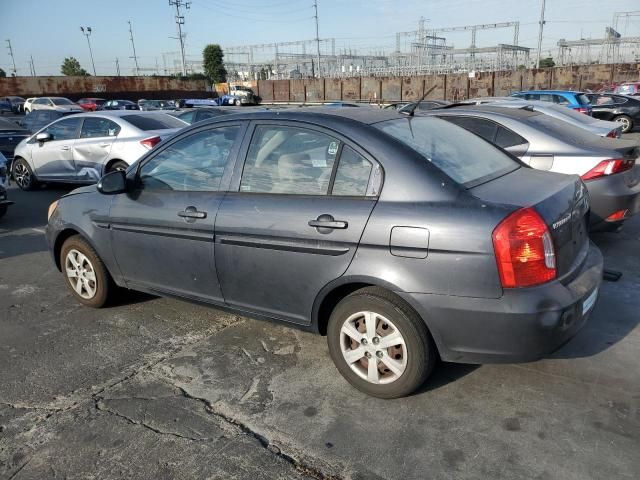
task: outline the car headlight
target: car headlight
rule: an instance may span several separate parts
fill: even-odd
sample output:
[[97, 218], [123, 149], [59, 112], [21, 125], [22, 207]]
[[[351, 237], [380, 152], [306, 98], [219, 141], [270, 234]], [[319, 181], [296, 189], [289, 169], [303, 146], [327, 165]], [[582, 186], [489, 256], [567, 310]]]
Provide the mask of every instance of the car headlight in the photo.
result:
[[48, 213], [47, 220], [49, 220], [55, 211], [58, 205], [59, 200], [57, 200], [50, 204], [50, 205], [48, 209]]

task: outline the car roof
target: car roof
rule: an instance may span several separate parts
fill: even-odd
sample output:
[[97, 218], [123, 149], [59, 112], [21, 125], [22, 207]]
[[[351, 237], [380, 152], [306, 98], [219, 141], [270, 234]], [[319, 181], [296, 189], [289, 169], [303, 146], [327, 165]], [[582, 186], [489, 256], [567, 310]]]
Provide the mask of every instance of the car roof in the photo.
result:
[[451, 114], [477, 114], [488, 113], [511, 118], [524, 119], [540, 115], [543, 113], [524, 108], [507, 108], [496, 106], [490, 106], [493, 104], [487, 104], [485, 105], [462, 105], [452, 108], [433, 110], [429, 112], [420, 112], [420, 115]]
[[99, 110], [101, 111], [80, 113], [74, 114], [74, 118], [76, 116], [80, 117], [93, 116], [118, 117], [134, 115], [151, 115], [166, 114], [166, 113], [158, 111], [122, 110]]
[[514, 92], [517, 93], [537, 93], [568, 94], [581, 94], [585, 92], [573, 90], [523, 90], [525, 91]]
[[[373, 124], [384, 121], [396, 119], [405, 117], [404, 115], [394, 110], [370, 108], [343, 108], [310, 107], [306, 108], [297, 108], [274, 110], [244, 112], [235, 114], [240, 118], [244, 120], [274, 119], [293, 120], [299, 120], [312, 122], [316, 120], [323, 123], [329, 120], [340, 118], [363, 124]], [[208, 122], [215, 123], [221, 119], [230, 120], [234, 114], [233, 114], [204, 121], [197, 124], [202, 125]]]

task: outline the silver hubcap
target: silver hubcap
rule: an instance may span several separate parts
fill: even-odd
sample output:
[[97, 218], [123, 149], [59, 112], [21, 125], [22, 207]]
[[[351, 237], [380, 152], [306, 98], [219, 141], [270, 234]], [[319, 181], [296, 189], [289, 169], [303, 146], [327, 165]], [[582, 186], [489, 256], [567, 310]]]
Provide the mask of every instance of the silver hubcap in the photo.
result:
[[617, 123], [621, 124], [624, 130], [627, 131], [630, 127], [630, 123], [628, 119], [626, 118], [617, 118], [615, 119], [616, 123]]
[[407, 348], [403, 336], [395, 325], [385, 317], [374, 312], [365, 311], [352, 314], [342, 325], [340, 336], [340, 344], [343, 357], [349, 366], [359, 377], [373, 384], [386, 384], [391, 383], [398, 379], [406, 369], [407, 361]]
[[73, 249], [68, 252], [65, 261], [65, 271], [70, 284], [77, 294], [86, 299], [90, 299], [95, 296], [97, 287], [95, 271], [89, 259], [82, 253], [77, 250]]
[[28, 188], [31, 182], [31, 177], [30, 173], [28, 169], [22, 162], [18, 162], [15, 166], [13, 174], [14, 175], [14, 179], [18, 185], [22, 188]]

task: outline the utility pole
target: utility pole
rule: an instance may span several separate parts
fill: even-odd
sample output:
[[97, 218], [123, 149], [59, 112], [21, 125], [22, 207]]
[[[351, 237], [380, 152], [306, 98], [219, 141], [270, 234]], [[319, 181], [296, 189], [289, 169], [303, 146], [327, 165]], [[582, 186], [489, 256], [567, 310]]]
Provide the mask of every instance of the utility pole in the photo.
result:
[[119, 60], [116, 56], [115, 62], [116, 66], [116, 73], [119, 78], [120, 76], [120, 71]]
[[542, 0], [541, 10], [541, 14], [539, 23], [539, 27], [538, 44], [537, 53], [536, 68], [540, 68], [541, 53], [543, 33], [543, 27], [545, 23], [544, 17], [545, 15], [545, 0]]
[[320, 52], [320, 40], [319, 36], [318, 15], [318, 11], [317, 0], [314, 0], [314, 5], [313, 5], [315, 13], [314, 15], [316, 31], [316, 36], [315, 41], [316, 39], [317, 53], [317, 77], [321, 77]]
[[32, 54], [31, 56], [30, 54], [30, 63], [32, 75], [35, 76], [33, 77], [37, 76], [35, 68], [35, 65]]
[[181, 60], [182, 68], [182, 72], [185, 77], [187, 73], [186, 68], [184, 45], [184, 36], [182, 32], [182, 26], [185, 23], [183, 14], [182, 16], [179, 8], [183, 7], [189, 10], [191, 2], [182, 0], [169, 0], [169, 6], [176, 6], [176, 16], [175, 16], [178, 33], [178, 39], [180, 43]]
[[139, 67], [136, 53], [133, 35], [132, 30], [132, 26], [131, 21], [128, 21], [129, 26], [130, 40], [132, 45], [133, 51], [133, 57], [129, 57], [134, 59], [135, 65], [135, 73], [137, 77], [139, 74]]
[[95, 77], [96, 75], [96, 70], [91, 47], [90, 40], [89, 38], [92, 32], [92, 28], [88, 26], [87, 27], [83, 27], [81, 26], [80, 28], [84, 36], [85, 35], [86, 36], [90, 53], [94, 75]]
[[9, 55], [11, 56], [13, 67], [13, 75], [16, 76], [17, 76], [17, 71], [15, 63], [15, 59], [13, 54], [12, 47], [10, 39], [6, 39], [7, 45], [7, 47], [9, 51]]

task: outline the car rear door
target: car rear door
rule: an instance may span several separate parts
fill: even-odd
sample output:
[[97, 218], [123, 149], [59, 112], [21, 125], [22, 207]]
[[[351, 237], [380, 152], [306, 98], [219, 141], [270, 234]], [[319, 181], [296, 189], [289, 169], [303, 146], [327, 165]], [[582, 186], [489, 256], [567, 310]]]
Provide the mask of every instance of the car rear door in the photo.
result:
[[51, 135], [52, 139], [45, 142], [39, 142], [34, 139], [31, 151], [34, 170], [37, 177], [42, 180], [71, 181], [75, 179], [76, 170], [73, 158], [73, 145], [79, 131], [82, 119], [78, 117], [71, 117], [61, 119], [51, 124], [44, 129], [39, 133], [47, 133]]
[[88, 181], [92, 180], [97, 181], [102, 176], [106, 162], [109, 157], [110, 152], [120, 130], [120, 126], [111, 120], [103, 117], [92, 116], [90, 117], [83, 117], [83, 121], [79, 137], [74, 143], [73, 150], [73, 155], [76, 171], [77, 180]]
[[172, 140], [161, 146], [142, 161], [136, 171], [128, 172], [135, 187], [131, 191], [114, 196], [110, 211], [110, 223], [113, 253], [128, 287], [216, 303], [223, 302], [214, 262], [214, 225], [218, 208], [227, 188], [245, 125], [239, 121], [196, 130]]
[[361, 149], [336, 133], [314, 126], [300, 127], [293, 122], [254, 122], [243, 144], [241, 158], [245, 158], [244, 166], [238, 161], [230, 191], [223, 201], [216, 222], [216, 266], [226, 303], [235, 307], [302, 324], [309, 324], [313, 302], [322, 288], [345, 272], [353, 257], [368, 219], [377, 199], [374, 184], [381, 179], [381, 168]]

